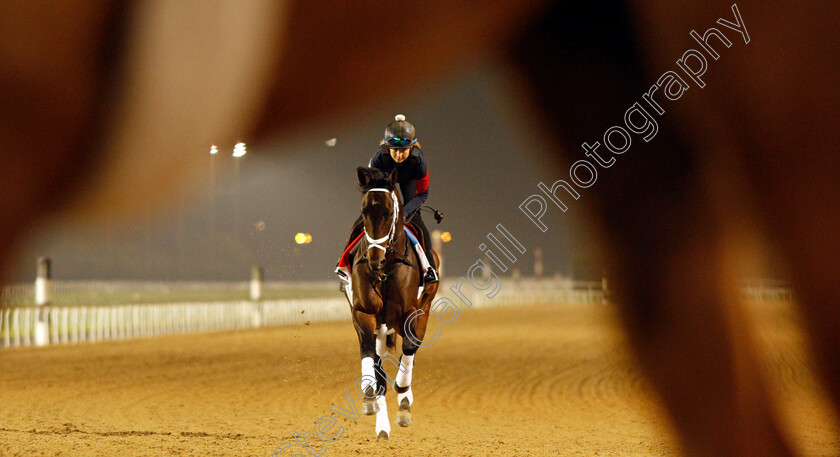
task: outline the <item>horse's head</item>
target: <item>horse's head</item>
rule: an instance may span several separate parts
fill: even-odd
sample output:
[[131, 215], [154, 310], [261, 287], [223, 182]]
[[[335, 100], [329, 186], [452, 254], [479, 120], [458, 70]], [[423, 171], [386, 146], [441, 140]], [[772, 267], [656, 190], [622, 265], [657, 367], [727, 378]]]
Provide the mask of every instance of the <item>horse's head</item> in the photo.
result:
[[401, 217], [401, 211], [400, 204], [395, 192], [397, 177], [396, 169], [389, 174], [374, 168], [359, 167], [357, 171], [360, 189], [363, 193], [361, 210], [367, 243], [367, 252], [362, 255], [366, 256], [372, 269], [380, 274], [387, 254], [394, 239], [398, 234], [397, 230]]

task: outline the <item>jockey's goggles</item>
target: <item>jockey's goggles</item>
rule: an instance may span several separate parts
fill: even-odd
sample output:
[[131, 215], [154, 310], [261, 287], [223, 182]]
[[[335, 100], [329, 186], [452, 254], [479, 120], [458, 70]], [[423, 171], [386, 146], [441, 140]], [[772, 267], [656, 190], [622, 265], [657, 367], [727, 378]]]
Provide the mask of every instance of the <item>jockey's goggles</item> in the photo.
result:
[[412, 140], [405, 138], [394, 137], [387, 140], [388, 147], [392, 149], [400, 149], [408, 147], [416, 143], [416, 139]]

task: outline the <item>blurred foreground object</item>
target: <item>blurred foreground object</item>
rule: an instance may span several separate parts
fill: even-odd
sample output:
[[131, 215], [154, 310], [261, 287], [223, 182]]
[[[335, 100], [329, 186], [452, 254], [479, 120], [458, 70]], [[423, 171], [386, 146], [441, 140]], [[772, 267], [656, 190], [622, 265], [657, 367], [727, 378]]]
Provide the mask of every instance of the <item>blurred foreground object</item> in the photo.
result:
[[[0, 143], [5, 148], [0, 162], [0, 263], [5, 266], [15, 242], [43, 216], [64, 208], [66, 216], [91, 219], [106, 212], [132, 218], [171, 199], [176, 185], [188, 186], [208, 145], [260, 140], [268, 135], [288, 134], [338, 114], [357, 113], [374, 99], [405, 95], [443, 72], [467, 66], [477, 55], [506, 49], [530, 96], [547, 149], [572, 161], [581, 160], [580, 143], [595, 138], [651, 87], [653, 77], [672, 67], [686, 48], [700, 46], [689, 35], [692, 26], [702, 35], [719, 18], [735, 22], [733, 4], [718, 1], [687, 5], [648, 1], [591, 5], [556, 2], [549, 11], [530, 1], [400, 3], [398, 19], [401, 34], [395, 38], [393, 2], [164, 1], [139, 3], [79, 2], [0, 2]], [[704, 89], [692, 88], [679, 103], [668, 104], [656, 138], [647, 144], [640, 141], [601, 177], [587, 201], [592, 228], [607, 248], [610, 284], [634, 349], [680, 431], [685, 451], [692, 456], [792, 456], [757, 364], [750, 327], [736, 295], [738, 238], [762, 229], [779, 248], [797, 290], [811, 343], [836, 410], [840, 400], [840, 282], [835, 278], [840, 270], [840, 172], [837, 76], [839, 4], [778, 5], [752, 0], [737, 5], [753, 41], [729, 47], [710, 40], [722, 57], [707, 60]], [[404, 65], [394, 69], [387, 50], [397, 48]]]

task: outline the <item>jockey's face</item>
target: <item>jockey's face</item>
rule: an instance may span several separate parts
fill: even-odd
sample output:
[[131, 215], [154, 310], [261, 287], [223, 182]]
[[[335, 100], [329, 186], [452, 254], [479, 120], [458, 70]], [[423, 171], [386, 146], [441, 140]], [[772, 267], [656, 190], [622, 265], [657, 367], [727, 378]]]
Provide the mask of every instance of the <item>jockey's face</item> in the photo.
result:
[[405, 161], [409, 157], [410, 153], [410, 148], [406, 148], [404, 149], [389, 149], [392, 159], [397, 163], [401, 163]]

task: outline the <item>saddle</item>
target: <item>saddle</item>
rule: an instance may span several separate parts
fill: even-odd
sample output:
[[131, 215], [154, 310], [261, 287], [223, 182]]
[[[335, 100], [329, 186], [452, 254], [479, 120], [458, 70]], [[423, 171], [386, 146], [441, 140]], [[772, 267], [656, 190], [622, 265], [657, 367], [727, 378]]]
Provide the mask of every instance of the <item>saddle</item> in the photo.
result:
[[410, 222], [404, 223], [404, 224], [418, 240], [419, 244], [425, 248], [425, 244], [422, 230], [413, 222], [409, 221]]

